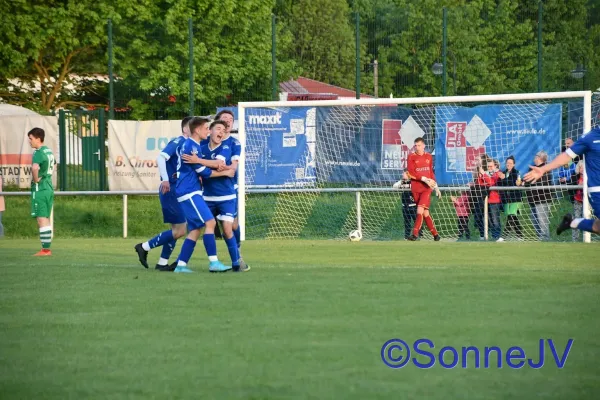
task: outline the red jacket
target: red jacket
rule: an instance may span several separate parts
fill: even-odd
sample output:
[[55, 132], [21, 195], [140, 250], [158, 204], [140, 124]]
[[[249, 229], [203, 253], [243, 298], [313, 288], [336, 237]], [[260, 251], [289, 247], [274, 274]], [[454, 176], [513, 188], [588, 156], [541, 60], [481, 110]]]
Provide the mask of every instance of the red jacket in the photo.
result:
[[[488, 204], [499, 204], [501, 203], [501, 199], [500, 195], [498, 191], [490, 191], [488, 199]], [[500, 180], [499, 175], [498, 175], [500, 171], [496, 171], [490, 176], [492, 183], [490, 186], [498, 186], [498, 181]]]
[[467, 193], [463, 193], [461, 196], [456, 199], [453, 203], [455, 207], [457, 216], [460, 217], [467, 217], [470, 215], [469, 208], [469, 199]]
[[426, 183], [422, 181], [422, 177], [426, 177], [435, 180], [435, 176], [433, 170], [433, 160], [431, 154], [426, 152], [420, 156], [416, 153], [411, 153], [407, 159], [408, 174], [411, 179], [411, 189], [416, 192], [422, 192], [431, 189]]

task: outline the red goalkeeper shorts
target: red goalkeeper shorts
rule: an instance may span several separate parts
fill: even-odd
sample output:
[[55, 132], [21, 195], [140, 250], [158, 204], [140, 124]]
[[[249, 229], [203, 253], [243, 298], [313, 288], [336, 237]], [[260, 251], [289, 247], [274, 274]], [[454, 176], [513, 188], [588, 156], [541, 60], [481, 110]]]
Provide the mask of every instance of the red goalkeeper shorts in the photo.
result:
[[431, 190], [427, 190], [420, 192], [418, 192], [412, 191], [413, 197], [415, 200], [416, 205], [417, 203], [417, 207], [422, 207], [426, 209], [428, 209], [430, 205], [431, 201], [431, 196], [432, 190], [430, 189]]

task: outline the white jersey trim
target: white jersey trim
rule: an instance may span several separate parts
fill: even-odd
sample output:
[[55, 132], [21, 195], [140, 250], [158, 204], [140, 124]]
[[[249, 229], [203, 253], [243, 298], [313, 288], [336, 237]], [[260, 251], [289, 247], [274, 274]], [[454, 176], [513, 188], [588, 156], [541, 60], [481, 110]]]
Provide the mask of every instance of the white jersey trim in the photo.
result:
[[170, 157], [167, 153], [163, 152], [159, 152], [161, 153], [159, 155], [163, 157], [164, 159], [168, 161], [170, 158]]
[[233, 155], [231, 158], [231, 161], [238, 161], [240, 158], [241, 157], [237, 155]]
[[600, 186], [596, 186], [594, 187], [589, 187], [588, 189], [588, 193], [596, 193], [600, 192]]
[[579, 156], [579, 155], [574, 152], [574, 151], [569, 148], [566, 151], [566, 152], [571, 158], [575, 158]]
[[203, 166], [198, 168], [194, 171], [197, 173], [200, 173], [206, 169], [206, 168], [207, 167]]
[[228, 216], [224, 216], [219, 214], [217, 217], [218, 220], [232, 222], [234, 221], [234, 217]]
[[177, 200], [178, 202], [182, 202], [192, 198], [193, 196], [198, 195], [202, 196], [203, 192], [201, 191], [195, 191], [188, 194], [178, 197]]
[[224, 201], [232, 200], [236, 198], [236, 195], [234, 194], [230, 194], [232, 195], [218, 196], [204, 196], [204, 200], [213, 202]]

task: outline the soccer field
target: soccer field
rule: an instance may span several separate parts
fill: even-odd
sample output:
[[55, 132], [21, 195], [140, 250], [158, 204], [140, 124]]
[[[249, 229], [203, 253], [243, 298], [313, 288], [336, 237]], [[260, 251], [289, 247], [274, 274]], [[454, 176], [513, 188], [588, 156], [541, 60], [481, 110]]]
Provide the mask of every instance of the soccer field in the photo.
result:
[[[392, 398], [463, 399], [600, 399], [600, 252], [597, 244], [393, 242], [282, 241], [245, 241], [242, 254], [253, 269], [247, 273], [209, 274], [201, 244], [189, 264], [196, 274], [163, 273], [141, 267], [133, 250], [136, 240], [110, 239], [55, 239], [52, 258], [32, 258], [39, 246], [38, 240], [4, 240], [0, 240], [0, 344], [0, 398], [99, 399], [139, 398], [216, 399], [388, 399]], [[434, 349], [422, 346], [436, 356], [443, 346], [460, 348], [495, 346], [503, 350], [500, 369], [494, 352], [486, 369], [483, 355], [478, 369], [473, 355], [446, 369], [438, 360], [431, 368], [421, 369], [411, 362], [399, 369], [391, 369], [382, 362], [381, 349], [385, 342], [396, 337], [410, 344], [424, 337], [436, 344]], [[574, 340], [563, 368], [558, 368], [553, 353], [546, 344], [544, 367], [535, 369], [527, 364], [516, 370], [507, 365], [505, 353], [512, 346], [520, 346], [534, 363], [539, 361], [539, 339], [553, 339], [559, 361], [570, 338]], [[220, 258], [229, 262], [223, 242], [219, 241]], [[412, 353], [411, 357], [427, 364], [429, 357]], [[454, 355], [447, 351], [442, 362], [450, 365]], [[148, 258], [152, 267], [160, 252], [154, 251]], [[394, 350], [391, 354], [397, 359], [406, 353]]]

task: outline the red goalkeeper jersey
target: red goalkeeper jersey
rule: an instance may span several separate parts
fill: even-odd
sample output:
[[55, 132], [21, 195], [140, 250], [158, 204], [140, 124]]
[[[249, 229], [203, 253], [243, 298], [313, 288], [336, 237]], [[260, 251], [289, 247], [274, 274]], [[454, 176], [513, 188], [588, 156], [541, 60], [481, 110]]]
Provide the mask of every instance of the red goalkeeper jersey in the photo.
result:
[[433, 160], [431, 154], [426, 152], [420, 156], [416, 153], [411, 153], [408, 158], [408, 173], [411, 179], [411, 189], [416, 192], [422, 192], [431, 189], [426, 183], [422, 181], [422, 177], [426, 177], [435, 180], [435, 176], [433, 170]]

